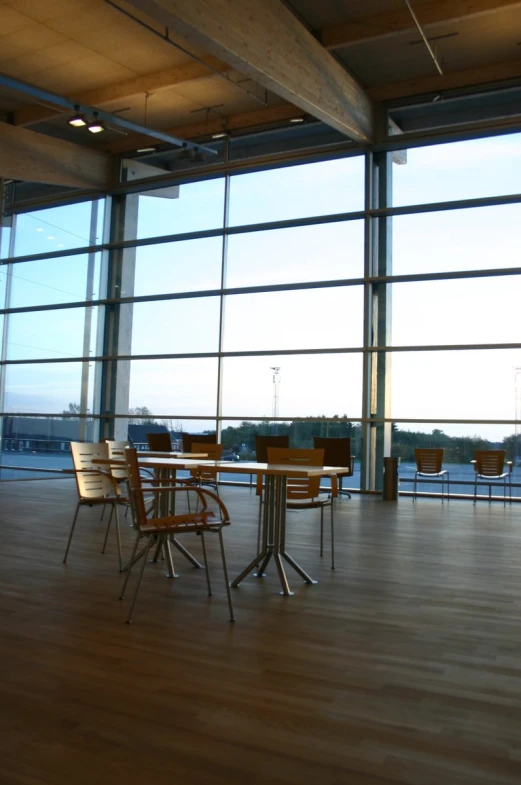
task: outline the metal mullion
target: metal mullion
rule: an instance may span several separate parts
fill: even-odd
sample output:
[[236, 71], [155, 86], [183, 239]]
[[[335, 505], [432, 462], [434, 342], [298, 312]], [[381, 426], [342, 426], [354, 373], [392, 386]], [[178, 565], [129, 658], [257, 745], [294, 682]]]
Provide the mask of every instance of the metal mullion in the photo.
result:
[[467, 209], [483, 207], [491, 207], [521, 203], [521, 193], [497, 196], [471, 198], [456, 200], [407, 205], [385, 208], [380, 208], [369, 211], [376, 217], [393, 216], [438, 212]]
[[377, 346], [371, 347], [370, 352], [407, 352], [430, 351], [451, 351], [474, 350], [494, 350], [503, 349], [512, 350], [521, 348], [521, 342], [514, 343], [492, 343], [470, 344], [429, 345], [392, 346]]
[[497, 268], [499, 269], [488, 268], [480, 270], [472, 270], [450, 271], [437, 273], [420, 273], [371, 277], [371, 282], [376, 283], [385, 283], [389, 284], [398, 283], [409, 283], [448, 280], [452, 280], [471, 279], [487, 277], [498, 277], [514, 275], [521, 275], [521, 267], [514, 267], [510, 268]]
[[[230, 202], [230, 195], [231, 185], [230, 176], [226, 174], [225, 181], [223, 220], [224, 233], [222, 244], [220, 308], [219, 318], [218, 352], [217, 375], [216, 423], [217, 441], [221, 443], [221, 423], [223, 396], [223, 355], [225, 323], [225, 318], [226, 298], [224, 294], [227, 280], [228, 238], [226, 230], [229, 222]], [[226, 149], [228, 150], [229, 144], [229, 140], [227, 139]]]

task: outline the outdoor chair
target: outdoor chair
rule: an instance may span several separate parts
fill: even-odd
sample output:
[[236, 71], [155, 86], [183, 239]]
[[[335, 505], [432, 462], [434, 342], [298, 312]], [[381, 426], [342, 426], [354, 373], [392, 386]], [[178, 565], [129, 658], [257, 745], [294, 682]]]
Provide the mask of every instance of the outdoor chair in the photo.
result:
[[417, 482], [418, 478], [441, 478], [441, 487], [442, 503], [444, 500], [444, 491], [445, 481], [447, 484], [447, 499], [449, 500], [450, 487], [449, 484], [449, 471], [442, 469], [443, 457], [444, 452], [443, 448], [416, 448], [415, 453], [416, 467], [413, 490], [413, 502], [417, 497]]
[[491, 500], [491, 488], [492, 484], [498, 484], [491, 481], [503, 481], [504, 505], [506, 505], [506, 499], [507, 485], [509, 490], [509, 501], [511, 502], [512, 495], [511, 486], [511, 478], [513, 467], [512, 461], [507, 462], [508, 471], [504, 471], [506, 454], [505, 450], [476, 450], [474, 460], [470, 462], [473, 464], [475, 473], [474, 492], [474, 504], [476, 503], [477, 497], [477, 489], [478, 479], [487, 480], [489, 489], [488, 499]]

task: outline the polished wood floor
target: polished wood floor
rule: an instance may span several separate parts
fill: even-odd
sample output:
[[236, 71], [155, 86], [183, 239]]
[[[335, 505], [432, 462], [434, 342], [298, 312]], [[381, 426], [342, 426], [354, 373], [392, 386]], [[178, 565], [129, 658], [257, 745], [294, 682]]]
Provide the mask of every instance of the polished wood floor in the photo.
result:
[[[519, 785], [521, 781], [521, 506], [421, 499], [387, 503], [371, 498], [342, 499], [337, 506], [337, 571], [330, 572], [328, 556], [318, 557], [318, 531], [311, 511], [290, 517], [290, 550], [319, 582], [309, 587], [290, 574], [294, 597], [281, 597], [274, 567], [261, 582], [250, 576], [234, 593], [237, 623], [229, 624], [216, 542], [210, 543], [215, 595], [207, 598], [204, 575], [177, 556], [178, 580], [165, 580], [164, 563], [148, 566], [132, 625], [123, 624], [128, 605], [117, 600], [120, 583], [113, 541], [104, 557], [99, 552], [104, 530], [98, 510], [83, 509], [67, 566], [61, 560], [76, 498], [70, 480], [0, 484], [1, 567], [0, 580], [0, 783], [7, 785], [171, 785], [178, 782], [184, 785], [386, 785], [402, 783], [417, 785]], [[251, 558], [255, 537], [256, 498], [246, 489], [228, 488], [223, 493], [235, 523], [226, 533], [231, 577]], [[125, 528], [125, 545], [128, 553], [133, 533]]]

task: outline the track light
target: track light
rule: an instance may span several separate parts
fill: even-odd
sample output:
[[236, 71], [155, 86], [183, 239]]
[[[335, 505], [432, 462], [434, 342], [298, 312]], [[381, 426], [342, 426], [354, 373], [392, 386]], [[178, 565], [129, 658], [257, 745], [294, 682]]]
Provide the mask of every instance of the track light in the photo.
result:
[[96, 111], [93, 116], [94, 116], [93, 122], [89, 123], [87, 127], [89, 131], [94, 134], [100, 133], [106, 130], [103, 123], [98, 120], [98, 114]]
[[87, 125], [84, 115], [79, 112], [79, 106], [75, 104], [75, 115], [69, 118], [68, 122], [71, 126], [76, 127], [82, 127]]

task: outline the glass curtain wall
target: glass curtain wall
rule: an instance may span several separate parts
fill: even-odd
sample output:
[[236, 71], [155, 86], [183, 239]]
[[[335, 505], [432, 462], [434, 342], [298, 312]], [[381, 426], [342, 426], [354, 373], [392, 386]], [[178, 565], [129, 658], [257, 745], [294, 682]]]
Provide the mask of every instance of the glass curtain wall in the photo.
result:
[[293, 447], [312, 446], [313, 436], [350, 436], [356, 461], [352, 488], [380, 489], [384, 455], [400, 457], [401, 490], [412, 490], [415, 447], [443, 447], [453, 492], [472, 493], [474, 450], [504, 448], [514, 465], [513, 480], [520, 482], [521, 348], [516, 306], [519, 287], [521, 136], [512, 135], [411, 149], [394, 164], [390, 153], [366, 154], [219, 177], [107, 200], [55, 207], [16, 216], [1, 240], [0, 280], [2, 349], [0, 385], [3, 465], [53, 469], [69, 464], [69, 440], [115, 436], [145, 446], [148, 429], [170, 431], [173, 446], [180, 445], [181, 433], [217, 432], [229, 458], [252, 459], [256, 434], [288, 433]]
[[[519, 184], [521, 172], [521, 135], [514, 134], [407, 150], [407, 165], [392, 167], [391, 199], [383, 211], [388, 227], [387, 305], [392, 311], [391, 326], [382, 353], [389, 365], [389, 418], [392, 423], [392, 454], [400, 458], [401, 490], [412, 490], [415, 462], [414, 448], [444, 448], [444, 468], [450, 471], [451, 493], [473, 494], [475, 473], [472, 462], [476, 450], [505, 450], [507, 460], [513, 461], [513, 485], [521, 483], [521, 461], [519, 420], [521, 416], [521, 337], [517, 312], [521, 280], [521, 201]], [[421, 487], [427, 493], [441, 490], [431, 481]], [[501, 483], [492, 488], [492, 495], [503, 496], [503, 487]], [[486, 482], [478, 488], [478, 494], [489, 494]]]

